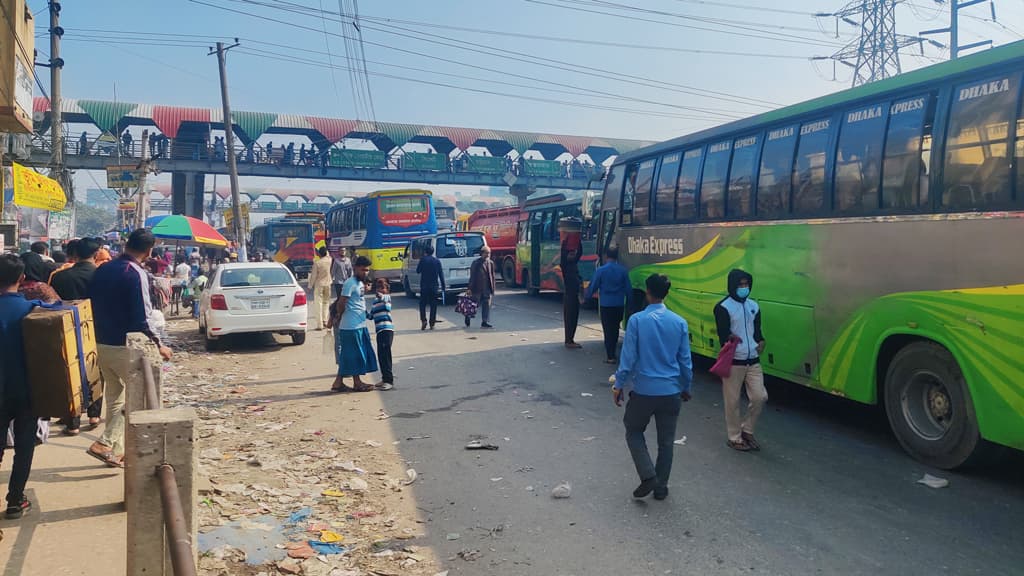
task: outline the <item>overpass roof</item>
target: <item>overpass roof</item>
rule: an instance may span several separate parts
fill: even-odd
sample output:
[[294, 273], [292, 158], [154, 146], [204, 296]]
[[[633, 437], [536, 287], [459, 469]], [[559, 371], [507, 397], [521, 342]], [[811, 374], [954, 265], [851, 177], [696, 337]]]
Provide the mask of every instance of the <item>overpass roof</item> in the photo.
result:
[[[653, 143], [647, 141], [470, 128], [386, 122], [375, 122], [305, 115], [242, 111], [232, 111], [232, 123], [238, 136], [247, 144], [266, 134], [306, 135], [319, 145], [333, 144], [345, 138], [370, 140], [378, 149], [386, 152], [411, 142], [432, 145], [437, 151], [447, 154], [456, 149], [465, 151], [472, 146], [482, 146], [495, 156], [503, 156], [513, 149], [520, 154], [533, 149], [551, 160], [566, 152], [575, 158], [586, 153], [598, 164], [611, 156], [626, 153]], [[182, 123], [223, 124], [223, 114], [221, 108], [200, 108], [64, 98], [62, 112], [65, 122], [93, 124], [104, 132], [117, 132], [131, 125], [153, 125], [167, 137], [176, 138]], [[36, 96], [33, 107], [37, 122], [46, 121], [50, 108], [49, 99]]]

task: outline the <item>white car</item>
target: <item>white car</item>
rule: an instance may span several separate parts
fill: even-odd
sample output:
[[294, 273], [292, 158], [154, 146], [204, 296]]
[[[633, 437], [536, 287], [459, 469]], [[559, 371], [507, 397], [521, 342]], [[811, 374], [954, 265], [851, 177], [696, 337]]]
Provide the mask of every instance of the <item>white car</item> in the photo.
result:
[[440, 260], [448, 293], [463, 291], [468, 287], [470, 271], [473, 261], [479, 258], [481, 250], [487, 243], [483, 232], [471, 231], [464, 232], [444, 232], [413, 239], [407, 247], [403, 255], [402, 276], [403, 288], [408, 296], [415, 297], [420, 291], [420, 275], [415, 271], [427, 247], [434, 247], [434, 256]]
[[293, 343], [299, 346], [305, 342], [308, 321], [307, 295], [290, 270], [280, 263], [273, 262], [224, 263], [217, 267], [202, 294], [200, 302], [199, 329], [204, 338], [207, 350], [216, 350], [220, 338], [227, 335], [245, 333], [274, 333], [290, 335]]

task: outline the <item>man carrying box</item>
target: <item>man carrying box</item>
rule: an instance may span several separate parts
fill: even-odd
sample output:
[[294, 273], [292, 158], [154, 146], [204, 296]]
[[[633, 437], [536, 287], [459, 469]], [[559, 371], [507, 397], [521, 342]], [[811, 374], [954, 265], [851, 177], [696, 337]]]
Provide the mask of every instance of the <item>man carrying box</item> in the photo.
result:
[[[89, 447], [86, 453], [112, 467], [123, 468], [123, 449], [125, 418], [122, 413], [125, 403], [125, 386], [130, 385], [136, 390], [142, 390], [142, 372], [133, 364], [126, 337], [130, 333], [142, 333], [148, 338], [164, 360], [170, 360], [171, 349], [163, 345], [148, 323], [152, 308], [149, 296], [149, 283], [147, 274], [140, 264], [149, 258], [156, 241], [151, 231], [143, 228], [133, 231], [128, 239], [122, 256], [100, 267], [95, 271], [89, 290], [94, 316], [99, 368], [104, 379], [107, 410], [107, 423], [103, 436]], [[158, 363], [153, 369], [155, 381], [159, 384], [161, 372]]]
[[6, 517], [10, 519], [21, 518], [31, 507], [31, 503], [23, 494], [30, 472], [35, 449], [37, 418], [32, 414], [23, 342], [22, 321], [34, 307], [33, 303], [26, 300], [18, 291], [19, 284], [24, 278], [25, 265], [18, 256], [11, 254], [0, 255], [0, 356], [2, 369], [0, 373], [0, 462], [6, 449], [6, 432], [12, 421], [15, 453], [8, 487]]

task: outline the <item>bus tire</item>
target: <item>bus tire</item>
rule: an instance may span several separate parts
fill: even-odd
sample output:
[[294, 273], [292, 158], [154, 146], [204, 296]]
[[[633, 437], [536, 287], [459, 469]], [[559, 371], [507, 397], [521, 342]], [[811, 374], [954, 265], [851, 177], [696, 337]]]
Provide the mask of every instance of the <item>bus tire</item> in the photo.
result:
[[502, 265], [502, 275], [503, 281], [506, 287], [516, 287], [517, 285], [515, 275], [515, 265], [512, 258], [504, 258]]
[[942, 469], [953, 469], [964, 465], [976, 455], [984, 442], [981, 437], [969, 390], [961, 370], [952, 354], [940, 344], [928, 341], [916, 341], [907, 345], [896, 353], [886, 371], [884, 390], [885, 409], [892, 431], [905, 451], [921, 462]]
[[410, 282], [407, 276], [403, 280], [403, 286], [406, 296], [410, 298], [416, 298], [416, 293], [412, 290]]

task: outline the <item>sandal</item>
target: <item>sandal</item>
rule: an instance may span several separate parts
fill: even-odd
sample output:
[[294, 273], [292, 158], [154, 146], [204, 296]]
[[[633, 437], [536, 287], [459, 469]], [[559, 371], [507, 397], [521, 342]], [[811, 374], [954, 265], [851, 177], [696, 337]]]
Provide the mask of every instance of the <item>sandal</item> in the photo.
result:
[[99, 417], [95, 417], [93, 418], [89, 418], [88, 427], [89, 430], [93, 430], [98, 427], [102, 422], [103, 424], [103, 419]]
[[353, 391], [353, 389], [345, 385], [340, 386], [342, 387], [332, 387], [330, 388], [330, 392], [337, 393], [344, 393]]
[[369, 392], [374, 390], [375, 388], [373, 385], [365, 383], [361, 383], [353, 387], [352, 390], [356, 392]]
[[63, 433], [67, 436], [78, 436], [81, 432], [80, 428], [65, 428]]
[[760, 446], [752, 434], [743, 432], [742, 437], [752, 451], [760, 451]]
[[92, 457], [102, 462], [109, 467], [116, 468], [124, 468], [123, 460], [114, 455], [112, 450], [101, 453], [96, 452], [88, 448], [85, 452]]
[[751, 451], [751, 447], [744, 439], [738, 442], [730, 440], [727, 442], [727, 446], [735, 450], [743, 452], [747, 452]]

